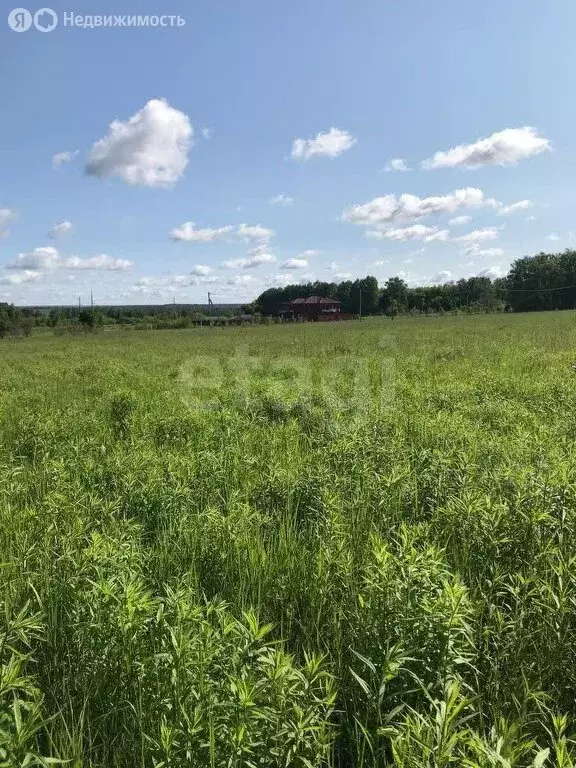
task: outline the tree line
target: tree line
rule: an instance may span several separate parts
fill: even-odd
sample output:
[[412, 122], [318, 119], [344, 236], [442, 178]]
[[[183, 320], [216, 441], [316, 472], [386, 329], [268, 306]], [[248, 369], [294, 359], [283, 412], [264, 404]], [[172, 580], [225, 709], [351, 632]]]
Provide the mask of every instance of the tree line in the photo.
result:
[[[0, 338], [10, 335], [22, 335], [29, 336], [35, 328], [45, 328], [71, 331], [96, 331], [106, 326], [116, 325], [138, 329], [155, 329], [186, 328], [200, 321], [208, 319], [214, 315], [193, 305], [123, 306], [66, 307], [20, 308], [10, 304], [0, 302]], [[237, 310], [230, 308], [217, 308], [218, 317], [226, 317], [235, 315]]]
[[502, 311], [506, 308], [498, 282], [485, 277], [477, 277], [450, 283], [420, 287], [411, 287], [400, 277], [392, 277], [380, 288], [375, 277], [369, 276], [360, 280], [331, 283], [319, 281], [302, 285], [291, 285], [281, 288], [271, 288], [259, 296], [252, 306], [252, 310], [266, 316], [278, 315], [285, 304], [295, 298], [317, 295], [341, 301], [341, 312], [366, 315], [382, 314], [390, 315], [452, 312], [457, 310], [474, 312]]
[[433, 285], [413, 287], [397, 276], [389, 279], [381, 287], [374, 276], [359, 280], [336, 283], [318, 281], [301, 285], [296, 284], [264, 291], [252, 305], [252, 309], [264, 315], [278, 315], [284, 303], [299, 297], [317, 295], [338, 300], [342, 303], [342, 311], [357, 314], [362, 310], [362, 314], [383, 314], [391, 316], [403, 314], [425, 314], [449, 312], [467, 312], [532, 311], [576, 308], [576, 251], [568, 249], [558, 254], [541, 253], [514, 261], [507, 276], [495, 279], [479, 276]]
[[0, 338], [4, 338], [9, 333], [19, 333], [26, 336], [30, 335], [35, 324], [34, 318], [31, 312], [27, 310], [21, 309], [9, 304], [0, 302]]
[[[253, 303], [241, 307], [242, 311], [269, 317], [278, 316], [283, 304], [296, 298], [317, 295], [338, 300], [344, 313], [370, 315], [381, 314], [390, 316], [465, 312], [469, 313], [510, 311], [519, 312], [576, 308], [576, 251], [568, 249], [561, 253], [541, 253], [516, 260], [505, 277], [492, 280], [488, 277], [475, 277], [433, 285], [412, 287], [399, 277], [391, 277], [380, 287], [375, 276], [337, 282], [317, 281], [301, 285], [296, 284], [265, 290]], [[211, 316], [197, 305], [119, 306], [84, 308], [69, 307], [37, 308], [19, 308], [0, 301], [0, 339], [8, 334], [30, 335], [36, 327], [61, 328], [93, 331], [105, 325], [119, 325], [140, 328], [184, 328]], [[239, 308], [218, 308], [218, 316], [235, 315]]]

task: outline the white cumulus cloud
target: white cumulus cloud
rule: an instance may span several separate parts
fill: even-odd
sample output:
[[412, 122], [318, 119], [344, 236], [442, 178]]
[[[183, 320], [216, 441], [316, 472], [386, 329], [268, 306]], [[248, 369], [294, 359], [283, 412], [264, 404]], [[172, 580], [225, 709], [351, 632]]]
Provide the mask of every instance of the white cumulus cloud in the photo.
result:
[[253, 268], [267, 264], [276, 262], [276, 257], [270, 253], [256, 249], [250, 256], [249, 258], [238, 258], [225, 261], [222, 263], [222, 267], [229, 269], [246, 269]]
[[446, 241], [449, 237], [449, 230], [440, 230], [436, 227], [431, 227], [420, 224], [416, 224], [408, 227], [392, 229], [371, 230], [366, 233], [367, 236], [374, 239], [388, 239], [401, 242], [416, 240], [422, 240], [429, 242], [436, 240], [439, 241]]
[[554, 233], [550, 233], [552, 234], [546, 235], [547, 239], [553, 242], [559, 241], [561, 238], [558, 234]]
[[56, 267], [59, 256], [57, 249], [49, 246], [34, 248], [31, 252], [18, 254], [16, 258], [6, 266], [8, 269], [27, 270], [34, 270], [51, 269]]
[[453, 273], [449, 270], [443, 270], [436, 274], [432, 279], [432, 283], [443, 284], [452, 280], [453, 280]]
[[478, 248], [478, 250], [474, 250], [473, 255], [484, 257], [502, 257], [504, 254], [504, 249], [496, 247], [494, 248], [485, 248], [487, 249]]
[[482, 228], [453, 239], [457, 242], [467, 244], [483, 242], [497, 239], [499, 235], [497, 229], [493, 228]]
[[195, 265], [191, 270], [191, 275], [202, 276], [207, 276], [212, 272], [212, 268], [204, 265]]
[[424, 239], [425, 242], [448, 242], [450, 239], [450, 233], [448, 229], [442, 229], [428, 235]]
[[85, 258], [76, 256], [63, 257], [57, 260], [56, 268], [65, 269], [95, 270], [116, 271], [121, 271], [129, 269], [133, 266], [133, 262], [126, 259], [115, 258], [105, 254]]
[[235, 275], [227, 280], [228, 285], [242, 286], [251, 285], [256, 282], [256, 278], [249, 275]]
[[92, 147], [86, 167], [87, 173], [100, 177], [117, 176], [129, 184], [150, 187], [170, 187], [181, 178], [188, 163], [188, 155], [193, 139], [193, 128], [187, 115], [169, 105], [165, 99], [152, 99], [138, 112], [126, 121], [115, 120], [111, 123], [108, 135], [96, 142]]
[[304, 268], [308, 266], [307, 260], [295, 258], [291, 258], [286, 260], [280, 265], [282, 269], [299, 269]]
[[505, 276], [505, 270], [501, 267], [497, 265], [493, 265], [482, 270], [475, 275], [478, 277], [487, 277], [493, 280], [500, 278]]
[[31, 252], [19, 254], [6, 268], [13, 270], [49, 270], [62, 269], [75, 270], [79, 269], [92, 270], [108, 270], [113, 271], [126, 270], [133, 266], [133, 262], [125, 259], [118, 259], [104, 254], [86, 258], [75, 256], [60, 256], [58, 250], [50, 246], [34, 248]]
[[477, 243], [473, 243], [465, 247], [464, 252], [466, 256], [496, 258], [504, 256], [504, 250], [498, 247], [488, 248], [483, 248]]
[[535, 128], [531, 127], [509, 128], [493, 134], [489, 137], [480, 139], [474, 143], [455, 146], [445, 151], [437, 151], [434, 156], [422, 162], [422, 167], [426, 169], [451, 168], [477, 169], [484, 166], [493, 165], [503, 166], [516, 164], [521, 160], [531, 157], [551, 149], [550, 141], [539, 134]]
[[259, 224], [255, 225], [249, 225], [242, 223], [237, 228], [237, 233], [240, 239], [248, 243], [254, 242], [267, 243], [275, 234], [274, 230], [266, 228]]
[[358, 141], [347, 131], [333, 127], [327, 132], [319, 132], [315, 137], [307, 139], [298, 138], [294, 140], [292, 147], [292, 159], [305, 160], [315, 156], [321, 156], [336, 157], [352, 147]]
[[171, 275], [167, 277], [153, 276], [148, 276], [140, 278], [130, 290], [131, 293], [147, 294], [165, 296], [172, 296], [185, 288], [218, 282], [220, 278], [213, 276], [204, 276], [206, 275], [195, 276], [196, 273], [192, 272], [192, 275]]
[[36, 280], [40, 277], [40, 273], [32, 270], [24, 270], [16, 273], [0, 275], [0, 284], [5, 285], [18, 285]]
[[411, 194], [403, 194], [399, 196], [392, 194], [376, 198], [366, 203], [347, 208], [342, 215], [343, 220], [361, 226], [384, 227], [391, 224], [407, 221], [416, 221], [429, 215], [437, 215], [447, 213], [452, 213], [463, 207], [498, 207], [495, 200], [485, 198], [484, 193], [479, 189], [469, 187], [464, 189], [459, 189], [446, 195], [421, 198]]
[[175, 241], [196, 242], [212, 242], [222, 238], [233, 231], [234, 227], [230, 225], [216, 228], [205, 228], [197, 229], [194, 222], [185, 222], [179, 227], [174, 228], [170, 233], [170, 237]]
[[295, 279], [292, 274], [288, 273], [286, 274], [282, 274], [270, 276], [266, 278], [265, 283], [267, 286], [274, 287], [284, 287], [294, 283]]
[[222, 267], [228, 269], [232, 269], [245, 268], [249, 260], [245, 258], [237, 258], [233, 259], [227, 260], [222, 263]]
[[256, 250], [244, 264], [244, 268], [250, 268], [257, 267], [262, 265], [276, 262], [276, 257], [272, 254], [264, 251]]

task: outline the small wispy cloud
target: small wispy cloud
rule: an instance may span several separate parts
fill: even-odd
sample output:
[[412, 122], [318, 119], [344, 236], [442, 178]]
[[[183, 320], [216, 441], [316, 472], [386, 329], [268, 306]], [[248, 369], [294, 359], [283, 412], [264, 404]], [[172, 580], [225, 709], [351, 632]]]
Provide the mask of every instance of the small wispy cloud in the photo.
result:
[[535, 205], [531, 200], [525, 199], [510, 205], [501, 207], [498, 211], [498, 215], [503, 216], [509, 215], [518, 211], [526, 210], [531, 208]]
[[406, 160], [402, 158], [395, 158], [389, 160], [386, 164], [384, 168], [384, 172], [407, 172], [411, 170], [408, 166]]
[[269, 202], [271, 205], [275, 205], [288, 206], [292, 205], [294, 201], [294, 198], [283, 194], [279, 194], [270, 199]]
[[271, 264], [276, 262], [276, 257], [270, 253], [257, 249], [251, 253], [250, 258], [238, 258], [225, 261], [222, 263], [222, 267], [229, 269], [249, 269], [258, 267], [267, 264]]
[[463, 215], [452, 218], [448, 221], [449, 226], [458, 226], [467, 224], [471, 221], [472, 217], [467, 215]]
[[52, 165], [54, 169], [58, 168], [63, 164], [70, 162], [79, 154], [79, 150], [75, 150], [73, 151], [65, 151], [54, 154], [52, 158]]
[[51, 239], [56, 239], [61, 238], [70, 233], [72, 229], [72, 223], [69, 221], [63, 221], [57, 224], [49, 230], [48, 235]]
[[8, 225], [17, 217], [14, 211], [6, 207], [0, 207], [0, 238], [7, 237], [9, 234]]

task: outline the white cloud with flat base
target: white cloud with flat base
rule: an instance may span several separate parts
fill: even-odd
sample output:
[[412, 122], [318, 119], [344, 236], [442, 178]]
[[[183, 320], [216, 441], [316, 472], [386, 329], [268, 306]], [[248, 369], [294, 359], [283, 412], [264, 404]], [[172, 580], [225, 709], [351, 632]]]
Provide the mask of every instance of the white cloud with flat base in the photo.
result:
[[539, 134], [535, 128], [531, 127], [510, 128], [497, 132], [486, 138], [482, 138], [471, 144], [462, 144], [451, 148], [445, 151], [438, 151], [430, 158], [422, 162], [422, 167], [427, 170], [446, 168], [460, 168], [472, 170], [491, 165], [501, 166], [514, 165], [523, 160], [551, 150], [551, 144], [549, 140]]
[[150, 187], [171, 187], [182, 177], [188, 163], [188, 155], [193, 142], [193, 127], [187, 115], [171, 106], [165, 99], [152, 99], [139, 111], [126, 121], [114, 120], [110, 125], [109, 133], [93, 145], [86, 166], [86, 173], [99, 177], [116, 176], [131, 185]]
[[173, 229], [170, 234], [171, 239], [175, 241], [208, 243], [221, 239], [232, 232], [234, 227], [230, 225], [214, 228], [197, 228], [194, 222], [189, 221]]
[[91, 257], [67, 256], [61, 256], [56, 248], [49, 246], [35, 248], [27, 253], [21, 253], [11, 262], [6, 265], [6, 269], [17, 270], [94, 270], [117, 271], [127, 270], [134, 265], [132, 261], [116, 258], [103, 254]]
[[486, 198], [482, 190], [471, 187], [467, 187], [442, 196], [432, 196], [423, 198], [410, 194], [402, 194], [398, 196], [391, 194], [376, 198], [363, 204], [355, 205], [345, 209], [342, 215], [343, 220], [360, 226], [383, 227], [400, 222], [416, 221], [430, 215], [450, 214], [462, 208], [498, 207], [497, 201], [491, 198]]
[[285, 261], [280, 265], [281, 269], [289, 269], [287, 270], [306, 268], [308, 265], [308, 261], [304, 259], [290, 258]]

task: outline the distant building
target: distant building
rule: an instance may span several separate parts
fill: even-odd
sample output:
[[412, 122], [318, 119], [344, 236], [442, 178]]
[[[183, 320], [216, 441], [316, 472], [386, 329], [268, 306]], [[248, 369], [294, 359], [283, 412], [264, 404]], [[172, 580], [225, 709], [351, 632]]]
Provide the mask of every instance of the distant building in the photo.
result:
[[285, 302], [282, 306], [280, 313], [281, 317], [288, 320], [325, 321], [335, 321], [353, 318], [351, 314], [345, 314], [341, 312], [341, 304], [338, 300], [317, 296], [311, 296], [309, 297], [297, 298], [289, 302]]

